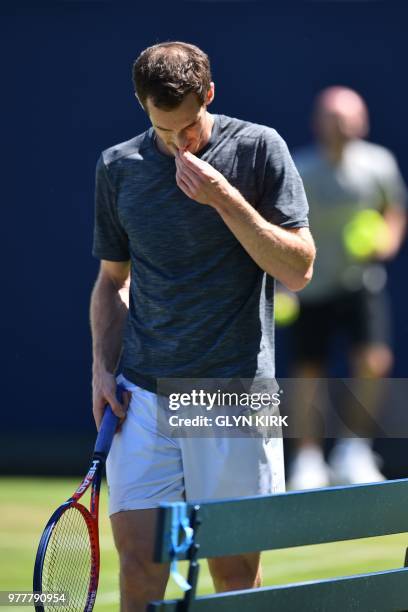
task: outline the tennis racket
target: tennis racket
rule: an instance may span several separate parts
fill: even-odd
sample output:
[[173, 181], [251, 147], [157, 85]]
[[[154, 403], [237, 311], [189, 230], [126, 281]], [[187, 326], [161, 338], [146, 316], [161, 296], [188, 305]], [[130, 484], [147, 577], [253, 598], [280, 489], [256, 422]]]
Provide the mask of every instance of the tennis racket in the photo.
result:
[[[44, 530], [38, 548], [35, 562], [33, 582], [33, 592], [41, 594], [41, 602], [35, 604], [36, 612], [60, 611], [67, 610], [74, 612], [91, 612], [94, 606], [98, 585], [100, 560], [98, 525], [99, 494], [103, 469], [118, 422], [110, 406], [106, 406], [91, 461], [91, 465], [87, 474], [72, 496], [54, 511]], [[68, 600], [66, 606], [60, 603], [57, 607], [54, 599], [48, 598], [46, 594], [62, 594], [66, 594]], [[82, 496], [91, 486], [90, 510], [78, 501]], [[117, 386], [117, 398], [121, 402], [123, 387]]]

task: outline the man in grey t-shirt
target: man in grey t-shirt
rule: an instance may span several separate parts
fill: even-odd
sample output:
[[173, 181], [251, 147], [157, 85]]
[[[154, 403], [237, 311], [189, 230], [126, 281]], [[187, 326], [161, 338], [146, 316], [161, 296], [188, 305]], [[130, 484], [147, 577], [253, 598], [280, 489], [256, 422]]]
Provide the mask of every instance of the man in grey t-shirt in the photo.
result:
[[[208, 59], [198, 47], [179, 42], [158, 44], [143, 51], [135, 62], [133, 74], [137, 98], [152, 122], [151, 130], [103, 152], [97, 166], [94, 253], [102, 262], [92, 298], [94, 416], [98, 425], [107, 401], [122, 420], [122, 429], [115, 437], [107, 466], [112, 526], [120, 558], [122, 611], [143, 611], [148, 600], [162, 598], [169, 570], [150, 563], [157, 507], [161, 502], [267, 494], [285, 489], [281, 440], [192, 438], [188, 439], [169, 438], [157, 431], [162, 414], [156, 393], [158, 379], [196, 378], [257, 380], [274, 377], [273, 306], [273, 278], [277, 278], [295, 292], [305, 286], [312, 274], [314, 247], [308, 228], [306, 199], [301, 181], [284, 142], [273, 129], [220, 115], [210, 115], [206, 109], [215, 96]], [[217, 591], [260, 585], [259, 554], [213, 559], [209, 565]], [[115, 373], [121, 352], [121, 380], [131, 394], [128, 412], [115, 398]]]
[[[391, 152], [382, 146], [363, 140], [368, 131], [368, 112], [364, 101], [358, 93], [345, 87], [330, 87], [319, 94], [316, 103], [313, 122], [317, 143], [296, 152], [295, 160], [303, 180], [310, 207], [310, 218], [318, 251], [313, 280], [300, 295], [301, 310], [299, 318], [293, 327], [295, 374], [300, 378], [322, 378], [328, 375], [330, 364], [330, 350], [336, 337], [342, 335], [347, 341], [347, 354], [350, 376], [358, 378], [379, 378], [389, 375], [393, 359], [390, 341], [390, 315], [385, 291], [386, 271], [383, 262], [397, 255], [405, 233], [405, 215], [406, 189], [395, 159]], [[337, 441], [330, 458], [331, 470], [325, 463], [320, 441], [310, 435], [301, 440], [293, 461], [289, 482], [292, 489], [312, 488], [334, 484], [355, 484], [383, 479], [371, 450], [369, 438], [372, 431], [371, 420], [353, 411], [347, 415], [347, 403], [343, 401], [345, 413], [355, 432], [360, 432], [361, 440], [344, 430], [342, 439]], [[363, 220], [380, 218], [380, 232], [371, 253], [363, 243], [364, 233], [355, 233], [351, 243], [347, 240], [356, 214]], [[304, 402], [297, 413], [300, 420], [305, 406]], [[309, 419], [309, 431], [314, 428]]]

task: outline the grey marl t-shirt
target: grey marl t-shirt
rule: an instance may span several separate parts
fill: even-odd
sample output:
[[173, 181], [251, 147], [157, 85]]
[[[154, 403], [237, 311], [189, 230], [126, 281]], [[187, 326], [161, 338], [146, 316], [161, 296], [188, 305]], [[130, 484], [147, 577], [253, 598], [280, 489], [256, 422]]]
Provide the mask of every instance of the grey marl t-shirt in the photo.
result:
[[[104, 151], [97, 165], [95, 224], [93, 253], [97, 258], [113, 261], [131, 261], [130, 305], [123, 350], [122, 366], [125, 376], [142, 387], [155, 391], [157, 378], [274, 378], [273, 297], [274, 282], [254, 262], [213, 208], [193, 201], [180, 190], [175, 181], [175, 158], [161, 154], [156, 145], [154, 132], [151, 128], [139, 136]], [[260, 213], [268, 221], [286, 228], [307, 227], [308, 206], [302, 183], [284, 141], [274, 129], [215, 114], [210, 141], [197, 155], [222, 173]]]
[[389, 206], [396, 205], [405, 206], [407, 197], [404, 182], [393, 154], [384, 147], [362, 140], [353, 140], [346, 145], [341, 161], [332, 165], [316, 145], [301, 149], [295, 153], [295, 161], [303, 180], [310, 208], [310, 220], [317, 249], [313, 278], [307, 287], [299, 294], [303, 303], [320, 303], [352, 290], [356, 290], [365, 286], [366, 270], [372, 265], [370, 261], [363, 263], [356, 261], [345, 249], [342, 237], [344, 228], [357, 212], [364, 209], [372, 209], [382, 212]]

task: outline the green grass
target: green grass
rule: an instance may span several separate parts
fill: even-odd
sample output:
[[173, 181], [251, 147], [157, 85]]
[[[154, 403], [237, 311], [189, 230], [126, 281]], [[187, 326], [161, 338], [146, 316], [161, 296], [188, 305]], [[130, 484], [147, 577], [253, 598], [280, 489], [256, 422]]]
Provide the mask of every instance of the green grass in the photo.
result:
[[[53, 509], [70, 495], [77, 484], [77, 480], [0, 478], [0, 590], [31, 590], [34, 558], [41, 532]], [[405, 534], [376, 538], [263, 553], [264, 585], [286, 583], [402, 567], [408, 539]], [[107, 515], [106, 487], [102, 486], [101, 502], [101, 571], [99, 592], [95, 612], [111, 612], [118, 609], [118, 565]], [[212, 592], [212, 585], [205, 562], [201, 562], [199, 589], [200, 594]], [[169, 584], [166, 597], [178, 597], [179, 591], [173, 584]], [[23, 611], [31, 608], [13, 607], [13, 611]]]

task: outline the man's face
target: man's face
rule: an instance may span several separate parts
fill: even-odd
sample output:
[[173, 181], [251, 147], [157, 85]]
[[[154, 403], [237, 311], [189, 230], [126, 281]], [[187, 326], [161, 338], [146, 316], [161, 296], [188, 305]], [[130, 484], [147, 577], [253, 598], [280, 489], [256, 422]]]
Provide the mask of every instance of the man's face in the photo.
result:
[[327, 89], [320, 98], [315, 110], [314, 123], [314, 129], [319, 139], [325, 144], [332, 145], [344, 143], [355, 138], [363, 137], [367, 129], [367, 118], [364, 103], [358, 94], [351, 90], [339, 87]]
[[189, 93], [178, 107], [169, 111], [158, 108], [151, 101], [149, 97], [146, 102], [147, 112], [157, 135], [164, 146], [173, 156], [178, 149], [185, 151], [187, 150], [194, 154], [198, 152], [206, 143], [209, 137], [208, 130], [207, 104], [212, 100], [213, 94], [209, 96], [208, 101], [201, 106], [195, 94]]
[[324, 143], [329, 145], [348, 141], [348, 123], [347, 116], [344, 116], [341, 112], [323, 109], [321, 107], [315, 115], [315, 130], [320, 140]]

